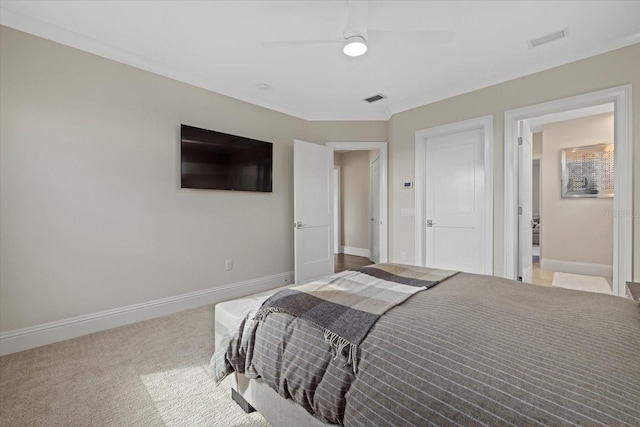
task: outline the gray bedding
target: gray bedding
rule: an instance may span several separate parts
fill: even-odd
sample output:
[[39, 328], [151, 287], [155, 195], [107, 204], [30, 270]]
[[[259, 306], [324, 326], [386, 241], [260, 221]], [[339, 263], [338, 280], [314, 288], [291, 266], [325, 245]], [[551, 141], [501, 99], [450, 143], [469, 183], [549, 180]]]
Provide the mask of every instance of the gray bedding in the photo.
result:
[[348, 426], [472, 425], [555, 426], [575, 425], [602, 426], [640, 426], [640, 305], [636, 302], [606, 295], [529, 285], [494, 277], [460, 273], [432, 288], [418, 293], [389, 311], [377, 321], [358, 349], [359, 365], [357, 374], [347, 367], [341, 357], [334, 358], [321, 330], [300, 319], [281, 313], [270, 314], [258, 329], [251, 312], [236, 332], [227, 336], [212, 358], [213, 373], [218, 380], [234, 370], [253, 378], [260, 378], [284, 397], [293, 399], [321, 420]]

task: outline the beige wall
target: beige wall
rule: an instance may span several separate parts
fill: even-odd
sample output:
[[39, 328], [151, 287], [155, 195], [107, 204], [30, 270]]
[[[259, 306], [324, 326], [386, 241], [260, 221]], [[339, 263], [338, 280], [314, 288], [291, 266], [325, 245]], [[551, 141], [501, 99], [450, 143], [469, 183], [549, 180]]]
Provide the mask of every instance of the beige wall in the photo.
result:
[[[414, 190], [400, 190], [401, 183], [406, 180], [413, 180], [415, 131], [487, 115], [493, 115], [494, 139], [494, 274], [501, 275], [504, 271], [504, 156], [503, 139], [505, 111], [549, 101], [627, 84], [634, 85], [632, 99], [634, 135], [633, 140], [634, 170], [640, 162], [640, 71], [640, 43], [628, 47], [461, 95], [396, 114], [390, 119], [390, 174], [389, 178], [390, 192], [390, 260], [399, 261], [401, 252], [407, 252], [407, 263], [415, 260], [415, 233], [414, 217], [401, 217], [401, 209], [414, 207]], [[640, 263], [640, 216], [634, 214], [634, 277], [639, 281]], [[640, 174], [634, 173], [634, 212], [620, 213], [629, 215], [640, 212]]]
[[[272, 275], [293, 271], [292, 140], [322, 141], [387, 140], [387, 122], [309, 122], [217, 94], [7, 28], [0, 28], [0, 183], [0, 332], [8, 331]], [[182, 123], [268, 141], [274, 143], [273, 194], [180, 189], [179, 127]], [[225, 259], [234, 260], [234, 270], [224, 271]]]
[[543, 151], [542, 142], [542, 132], [535, 132], [537, 133], [533, 133], [532, 146], [532, 154], [535, 155], [541, 155]]
[[541, 261], [543, 268], [546, 260], [563, 261], [607, 265], [613, 265], [613, 217], [605, 213], [613, 211], [613, 198], [561, 198], [561, 149], [607, 143], [613, 143], [614, 125], [613, 112], [582, 118], [543, 125], [543, 151], [541, 168], [544, 172], [542, 176], [542, 198]]
[[342, 225], [342, 246], [366, 250], [369, 249], [369, 198], [370, 182], [369, 159], [370, 151], [350, 151], [341, 154], [341, 201], [343, 218]]
[[307, 124], [307, 141], [324, 144], [326, 142], [388, 142], [389, 121], [313, 121]]
[[[629, 83], [636, 85], [633, 95], [633, 127], [640, 130], [640, 44], [399, 113], [387, 121], [359, 122], [308, 122], [168, 79], [1, 26], [0, 35], [0, 287], [0, 331], [7, 331], [285, 272], [293, 269], [292, 192], [292, 139], [300, 139], [318, 143], [329, 141], [389, 141], [389, 213], [390, 261], [398, 261], [403, 250], [411, 263], [414, 252], [414, 218], [399, 215], [403, 207], [414, 207], [414, 192], [400, 188], [403, 181], [414, 181], [414, 131], [489, 114], [494, 114], [494, 263], [496, 275], [503, 271], [503, 117], [506, 110]], [[268, 194], [188, 190], [179, 189], [179, 125], [184, 123], [274, 142], [274, 193]], [[637, 281], [640, 268], [640, 224], [634, 220], [634, 273]], [[634, 174], [634, 212], [640, 211], [640, 174]], [[634, 167], [640, 163], [640, 132], [633, 133]], [[224, 259], [234, 259], [233, 271], [224, 271]]]

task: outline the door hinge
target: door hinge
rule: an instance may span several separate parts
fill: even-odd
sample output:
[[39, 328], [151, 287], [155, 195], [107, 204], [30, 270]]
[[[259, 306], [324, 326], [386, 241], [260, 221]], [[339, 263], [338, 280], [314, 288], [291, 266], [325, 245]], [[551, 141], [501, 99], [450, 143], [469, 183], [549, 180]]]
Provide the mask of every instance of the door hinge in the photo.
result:
[[523, 139], [522, 137], [518, 137], [517, 139], [518, 145], [522, 145], [523, 143]]
[[518, 214], [521, 215], [522, 215], [523, 211], [523, 208], [522, 207], [518, 207]]

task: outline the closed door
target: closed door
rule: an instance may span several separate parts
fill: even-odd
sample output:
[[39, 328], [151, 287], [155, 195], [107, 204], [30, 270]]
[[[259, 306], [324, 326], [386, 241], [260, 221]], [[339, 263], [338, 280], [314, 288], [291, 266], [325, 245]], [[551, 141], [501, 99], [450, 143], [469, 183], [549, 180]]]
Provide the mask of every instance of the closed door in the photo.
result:
[[485, 258], [484, 225], [484, 133], [481, 128], [428, 138], [426, 142], [425, 187], [425, 211], [426, 215], [425, 238], [426, 266], [435, 268], [450, 269], [476, 273], [484, 272]]

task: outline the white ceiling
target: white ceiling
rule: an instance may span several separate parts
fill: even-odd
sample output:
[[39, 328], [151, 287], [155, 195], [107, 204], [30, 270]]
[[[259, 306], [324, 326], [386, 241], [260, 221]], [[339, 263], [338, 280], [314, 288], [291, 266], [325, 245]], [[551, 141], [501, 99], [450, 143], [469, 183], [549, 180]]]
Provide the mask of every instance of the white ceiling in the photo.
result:
[[[340, 39], [347, 24], [347, 4], [346, 0], [208, 1], [19, 1], [1, 0], [0, 5], [0, 23], [8, 26], [219, 93], [309, 120], [383, 120], [398, 112], [615, 49], [640, 42], [640, 1], [506, 1], [368, 1], [367, 27], [407, 31], [422, 30], [455, 32], [451, 43], [427, 43], [409, 38], [406, 33], [368, 34], [369, 51], [360, 58], [345, 57], [340, 43], [265, 47], [261, 43], [282, 40]], [[525, 42], [568, 28], [569, 37], [532, 49]], [[362, 100], [378, 93], [386, 95], [386, 99], [370, 104]], [[258, 89], [259, 84], [269, 84], [270, 90]]]

